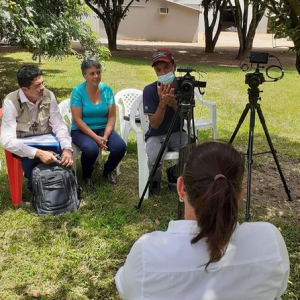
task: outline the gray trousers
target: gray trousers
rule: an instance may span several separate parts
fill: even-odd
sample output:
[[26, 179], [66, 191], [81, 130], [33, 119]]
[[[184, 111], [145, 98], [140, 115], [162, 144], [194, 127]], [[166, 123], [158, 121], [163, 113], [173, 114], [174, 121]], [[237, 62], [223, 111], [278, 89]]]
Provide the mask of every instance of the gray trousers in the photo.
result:
[[[161, 135], [159, 136], [153, 136], [148, 138], [146, 144], [146, 150], [148, 157], [148, 164], [150, 173], [154, 165], [159, 152], [165, 140], [166, 136], [167, 135]], [[153, 181], [160, 181], [161, 179], [161, 168], [166, 152], [171, 151], [179, 151], [180, 132], [173, 132], [170, 137], [159, 165], [156, 172], [153, 177]], [[186, 145], [188, 141], [188, 137], [187, 133], [183, 132], [181, 132], [181, 146], [182, 146]]]

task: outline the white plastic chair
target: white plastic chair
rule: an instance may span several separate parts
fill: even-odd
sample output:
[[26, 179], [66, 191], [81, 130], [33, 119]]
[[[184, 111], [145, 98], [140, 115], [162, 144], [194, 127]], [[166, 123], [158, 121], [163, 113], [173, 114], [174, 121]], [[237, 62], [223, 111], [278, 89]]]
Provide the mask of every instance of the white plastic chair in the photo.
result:
[[[68, 127], [69, 132], [71, 132], [71, 123], [72, 117], [70, 107], [70, 99], [65, 99], [67, 100], [64, 100], [58, 104], [59, 110], [64, 122]], [[77, 157], [80, 151], [81, 151], [79, 147], [78, 147], [73, 143], [72, 142], [73, 154], [73, 167], [76, 177], [77, 163]], [[102, 151], [101, 148], [99, 152], [98, 159], [99, 165], [101, 164], [102, 160]], [[117, 172], [118, 174], [118, 169]]]
[[217, 139], [217, 120], [216, 105], [212, 103], [205, 101], [199, 91], [197, 87], [196, 89], [195, 87], [194, 92], [196, 103], [197, 99], [201, 106], [202, 105], [207, 106], [210, 110], [210, 118], [208, 119], [198, 119], [194, 116], [195, 122], [195, 127], [196, 135], [198, 138], [198, 131], [202, 129], [202, 130], [205, 129], [212, 128], [213, 132], [213, 139]]
[[[115, 101], [118, 108], [119, 121], [120, 131], [120, 135], [121, 137], [125, 142], [127, 145], [128, 137], [129, 133], [132, 128], [131, 128], [129, 119], [130, 117], [131, 107], [136, 98], [142, 94], [141, 90], [129, 88], [130, 89], [124, 89], [118, 92], [115, 96]], [[136, 119], [139, 120], [139, 116], [137, 114]]]
[[[134, 102], [132, 105], [130, 115], [130, 126], [134, 131], [136, 135], [138, 155], [139, 179], [139, 197], [141, 197], [149, 177], [148, 159], [146, 151], [145, 134], [149, 127], [149, 123], [148, 116], [145, 115], [143, 111], [143, 97], [141, 94]], [[163, 160], [172, 160], [172, 164], [177, 163], [179, 156], [179, 152], [168, 151], [165, 156]], [[141, 123], [141, 127], [137, 126], [136, 121], [136, 116], [138, 112], [139, 114]], [[149, 193], [149, 189], [148, 189], [143, 199], [148, 199]]]

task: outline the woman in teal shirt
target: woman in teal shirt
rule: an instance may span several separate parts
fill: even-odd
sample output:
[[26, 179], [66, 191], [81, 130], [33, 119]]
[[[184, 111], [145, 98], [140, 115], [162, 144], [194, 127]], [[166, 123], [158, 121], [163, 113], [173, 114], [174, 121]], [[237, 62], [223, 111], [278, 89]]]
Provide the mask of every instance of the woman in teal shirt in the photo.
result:
[[115, 184], [116, 180], [112, 173], [116, 168], [126, 152], [126, 145], [122, 138], [114, 131], [116, 116], [116, 112], [113, 92], [111, 88], [105, 84], [101, 82], [101, 75], [102, 69], [101, 65], [95, 57], [87, 57], [82, 63], [81, 68], [83, 76], [86, 81], [78, 85], [73, 89], [71, 99], [72, 125], [71, 129], [72, 142], [78, 146], [82, 152], [81, 157], [82, 171], [83, 179], [88, 186], [92, 185], [91, 177], [93, 171], [93, 167], [99, 153], [99, 148], [110, 152], [108, 159], [104, 166], [103, 175], [111, 183]]

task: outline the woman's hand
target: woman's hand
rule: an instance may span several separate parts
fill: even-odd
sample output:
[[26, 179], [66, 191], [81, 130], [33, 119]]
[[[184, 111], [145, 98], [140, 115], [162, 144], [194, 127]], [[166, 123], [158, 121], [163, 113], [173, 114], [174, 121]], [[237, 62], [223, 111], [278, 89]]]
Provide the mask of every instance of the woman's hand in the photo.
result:
[[96, 140], [97, 145], [98, 143], [99, 148], [103, 150], [107, 150], [107, 144], [106, 146], [107, 142], [107, 139], [104, 137], [98, 136]]

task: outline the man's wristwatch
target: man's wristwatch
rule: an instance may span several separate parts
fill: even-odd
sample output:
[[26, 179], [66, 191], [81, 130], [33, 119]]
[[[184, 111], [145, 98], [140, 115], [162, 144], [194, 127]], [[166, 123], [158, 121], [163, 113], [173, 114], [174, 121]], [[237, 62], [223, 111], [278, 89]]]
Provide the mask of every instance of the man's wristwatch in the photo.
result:
[[66, 147], [62, 150], [67, 150], [71, 151], [72, 154], [74, 152], [72, 147]]

